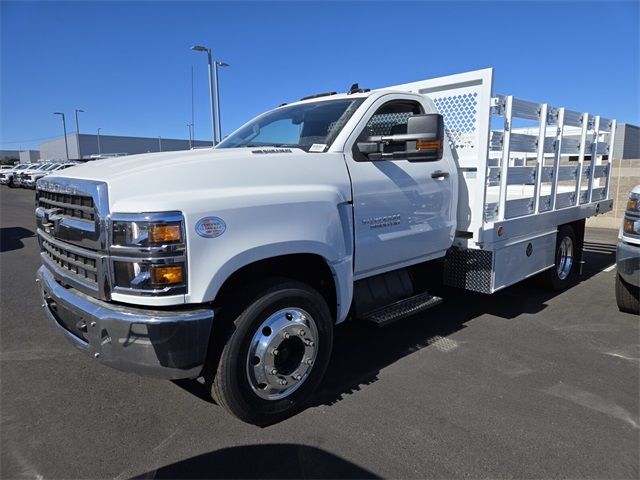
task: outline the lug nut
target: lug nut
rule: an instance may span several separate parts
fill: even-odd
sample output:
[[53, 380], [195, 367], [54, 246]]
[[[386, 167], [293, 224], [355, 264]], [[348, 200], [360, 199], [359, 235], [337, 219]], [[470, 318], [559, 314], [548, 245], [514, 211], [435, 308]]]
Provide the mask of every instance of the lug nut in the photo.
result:
[[305, 363], [310, 366], [314, 363], [313, 362], [311, 359], [307, 359]]
[[90, 325], [92, 326], [90, 327], [94, 327], [98, 324], [94, 321], [92, 321]]
[[299, 337], [300, 336], [305, 336], [306, 333], [305, 332], [303, 329], [302, 329], [298, 330]]
[[306, 340], [306, 342], [305, 342], [307, 346], [314, 346], [314, 342], [311, 340]]
[[280, 385], [284, 385], [283, 386], [288, 384], [289, 383], [285, 380], [283, 379], [282, 378], [279, 382]]
[[276, 370], [275, 368], [270, 371], [270, 372], [272, 375], [276, 375], [278, 373], [277, 368]]
[[297, 381], [300, 381], [302, 378], [303, 377], [299, 374], [296, 375], [292, 377], [292, 378]]
[[41, 306], [43, 308], [47, 307], [46, 306], [46, 303], [42, 303]]
[[37, 277], [35, 280], [36, 285], [37, 284], [41, 282], [40, 281]]
[[275, 348], [274, 347], [271, 351], [271, 353], [274, 357], [275, 356], [279, 355], [279, 351]]
[[283, 335], [283, 336], [285, 339], [289, 339], [291, 335], [287, 332], [286, 331]]
[[94, 357], [97, 358], [99, 358], [100, 357], [100, 353], [96, 352], [95, 354], [94, 352]]

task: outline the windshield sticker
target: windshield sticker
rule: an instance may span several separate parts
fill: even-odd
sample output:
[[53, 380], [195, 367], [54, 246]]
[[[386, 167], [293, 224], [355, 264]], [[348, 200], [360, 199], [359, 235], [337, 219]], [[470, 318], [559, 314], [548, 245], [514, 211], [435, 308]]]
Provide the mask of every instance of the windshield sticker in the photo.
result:
[[309, 152], [324, 152], [326, 148], [326, 144], [314, 144], [310, 146]]
[[207, 238], [215, 238], [221, 235], [225, 232], [226, 228], [226, 224], [221, 218], [217, 217], [204, 217], [198, 221], [195, 227], [196, 233], [202, 237]]

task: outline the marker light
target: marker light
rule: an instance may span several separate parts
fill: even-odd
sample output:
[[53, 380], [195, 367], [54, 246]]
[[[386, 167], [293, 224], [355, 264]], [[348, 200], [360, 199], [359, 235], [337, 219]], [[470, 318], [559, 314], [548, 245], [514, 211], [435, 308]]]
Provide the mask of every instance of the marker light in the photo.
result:
[[416, 143], [416, 150], [437, 150], [441, 148], [442, 148], [442, 144], [440, 140], [417, 140]]

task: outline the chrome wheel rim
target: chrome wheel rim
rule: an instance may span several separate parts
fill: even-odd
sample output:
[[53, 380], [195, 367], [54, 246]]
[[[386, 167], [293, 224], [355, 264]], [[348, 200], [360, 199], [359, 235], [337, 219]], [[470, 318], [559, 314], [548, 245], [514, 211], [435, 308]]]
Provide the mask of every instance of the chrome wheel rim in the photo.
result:
[[571, 271], [573, 262], [573, 243], [570, 237], [564, 237], [559, 245], [558, 254], [557, 271], [558, 277], [562, 280], [566, 279], [569, 275]]
[[285, 308], [274, 313], [263, 322], [256, 331], [251, 340], [246, 361], [247, 376], [251, 387], [255, 394], [266, 400], [277, 400], [288, 397], [305, 383], [315, 363], [318, 350], [318, 332], [314, 319], [304, 310], [297, 308]]

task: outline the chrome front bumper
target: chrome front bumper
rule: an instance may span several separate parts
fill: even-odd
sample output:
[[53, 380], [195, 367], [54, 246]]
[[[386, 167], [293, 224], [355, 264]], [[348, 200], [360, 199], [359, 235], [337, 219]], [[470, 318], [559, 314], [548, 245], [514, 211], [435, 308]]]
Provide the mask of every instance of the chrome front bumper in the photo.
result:
[[640, 287], [640, 246], [631, 244], [624, 242], [619, 242], [617, 246], [616, 259], [616, 267], [619, 274], [626, 282], [636, 287]]
[[151, 310], [134, 308], [100, 301], [58, 283], [46, 267], [42, 266], [37, 273], [37, 280], [40, 284], [44, 308], [48, 317], [74, 346], [106, 365], [121, 370], [152, 377], [168, 379], [194, 378], [199, 375], [204, 365], [214, 313], [211, 309], [169, 310]]

